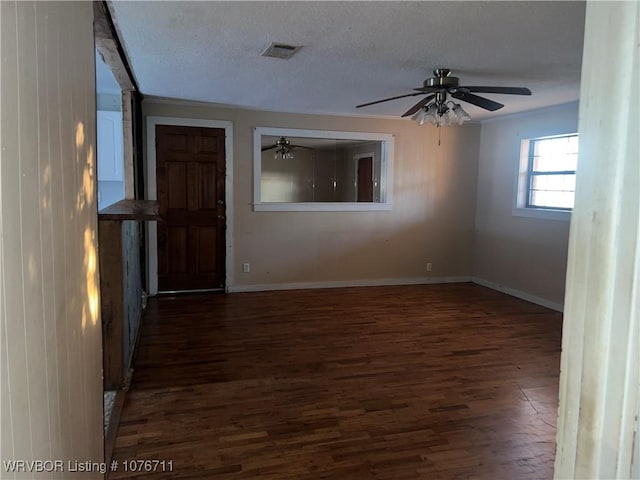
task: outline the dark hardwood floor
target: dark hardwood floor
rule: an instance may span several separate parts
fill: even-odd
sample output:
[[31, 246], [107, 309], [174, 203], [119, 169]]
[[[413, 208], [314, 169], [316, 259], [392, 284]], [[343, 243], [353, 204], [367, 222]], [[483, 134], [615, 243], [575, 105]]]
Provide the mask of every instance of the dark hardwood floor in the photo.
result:
[[[131, 390], [127, 394], [113, 457], [121, 465], [109, 478], [256, 479], [414, 480], [419, 479], [551, 479], [553, 474], [562, 314], [471, 284], [435, 285], [290, 291], [221, 295], [195, 295], [152, 299], [146, 316]], [[173, 460], [173, 471], [124, 472], [124, 460]]]

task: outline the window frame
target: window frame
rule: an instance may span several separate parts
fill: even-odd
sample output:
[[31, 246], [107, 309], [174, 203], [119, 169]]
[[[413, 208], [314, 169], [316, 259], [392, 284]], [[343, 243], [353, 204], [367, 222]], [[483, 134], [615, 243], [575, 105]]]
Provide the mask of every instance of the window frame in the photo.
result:
[[522, 140], [519, 161], [519, 167], [516, 171], [516, 178], [514, 190], [514, 206], [512, 212], [514, 216], [566, 221], [570, 220], [572, 208], [540, 206], [531, 203], [531, 188], [533, 179], [538, 176], [577, 174], [572, 170], [552, 172], [536, 173], [533, 168], [534, 150], [535, 142], [544, 140], [567, 137], [578, 137], [578, 133], [574, 131], [570, 131], [565, 133], [527, 138]]
[[531, 195], [533, 184], [533, 180], [535, 176], [575, 175], [577, 170], [570, 170], [547, 172], [543, 172], [534, 170], [534, 160], [535, 144], [546, 140], [563, 138], [578, 137], [577, 133], [573, 134], [565, 134], [548, 137], [541, 137], [529, 139], [529, 158], [527, 172], [526, 199], [525, 208], [530, 208], [546, 210], [566, 211], [571, 212], [572, 208], [552, 206], [542, 206], [531, 203]]
[[[338, 211], [391, 211], [393, 207], [393, 177], [394, 143], [395, 138], [393, 134], [364, 132], [317, 130], [271, 127], [254, 127], [253, 136], [253, 198], [252, 207], [254, 212], [267, 211], [298, 211], [315, 212]], [[366, 140], [382, 142], [381, 172], [386, 172], [380, 177], [381, 189], [385, 192], [384, 200], [378, 203], [362, 202], [298, 202], [294, 203], [274, 202], [261, 202], [261, 173], [262, 169], [261, 150], [261, 135], [274, 136], [301, 137], [328, 139]]]

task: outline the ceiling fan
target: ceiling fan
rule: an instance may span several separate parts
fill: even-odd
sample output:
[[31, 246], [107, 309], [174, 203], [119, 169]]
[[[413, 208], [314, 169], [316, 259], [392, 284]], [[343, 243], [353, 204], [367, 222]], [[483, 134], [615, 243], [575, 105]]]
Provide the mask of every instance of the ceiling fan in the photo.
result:
[[283, 159], [291, 159], [294, 157], [293, 150], [299, 148], [313, 150], [313, 148], [300, 145], [291, 144], [289, 139], [283, 136], [276, 141], [276, 143], [270, 146], [261, 147], [261, 151], [265, 151], [273, 149], [276, 149], [275, 153], [276, 159], [279, 155]]
[[475, 86], [467, 86], [459, 85], [459, 78], [450, 76], [450, 70], [446, 68], [438, 68], [433, 71], [434, 76], [425, 80], [422, 87], [414, 88], [415, 92], [357, 105], [356, 108], [364, 107], [405, 97], [427, 95], [402, 115], [402, 117], [411, 116], [421, 124], [429, 122], [439, 126], [449, 125], [453, 119], [461, 123], [470, 118], [460, 105], [448, 100], [448, 96], [472, 104], [489, 111], [496, 111], [505, 105], [474, 94], [476, 93], [491, 93], [517, 95], [531, 95], [531, 91], [527, 88], [521, 87]]

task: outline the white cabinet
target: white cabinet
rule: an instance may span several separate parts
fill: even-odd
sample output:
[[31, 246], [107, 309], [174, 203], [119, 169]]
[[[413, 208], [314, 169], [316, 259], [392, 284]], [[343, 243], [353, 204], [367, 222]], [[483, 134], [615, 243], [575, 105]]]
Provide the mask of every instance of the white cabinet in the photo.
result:
[[118, 111], [109, 111], [97, 110], [97, 154], [98, 176], [98, 181], [124, 181], [123, 168], [123, 138], [122, 113]]

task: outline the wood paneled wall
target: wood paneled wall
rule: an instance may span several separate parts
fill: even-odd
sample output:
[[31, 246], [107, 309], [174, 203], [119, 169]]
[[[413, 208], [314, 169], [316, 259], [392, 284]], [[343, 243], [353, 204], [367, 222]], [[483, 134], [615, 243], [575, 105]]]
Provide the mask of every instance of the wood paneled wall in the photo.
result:
[[125, 335], [123, 364], [128, 368], [134, 366], [130, 364], [137, 339], [142, 313], [142, 279], [140, 273], [140, 236], [141, 222], [131, 221], [124, 221], [122, 227], [123, 242], [124, 284], [125, 306], [124, 304], [125, 316]]
[[[19, 459], [101, 461], [103, 456], [101, 354], [97, 252], [97, 224], [95, 176], [95, 109], [93, 11], [91, 2], [4, 2], [0, 2], [2, 65], [0, 195], [0, 322], [1, 460]], [[2, 464], [1, 478], [70, 478], [70, 473], [29, 473], [15, 476], [5, 471]], [[99, 472], [81, 478], [102, 478]]]
[[[577, 173], [576, 198], [571, 220], [561, 364], [555, 479], [576, 478], [640, 478], [640, 442], [638, 437], [640, 410], [640, 161], [640, 115], [637, 108], [640, 99], [640, 2], [588, 2], [586, 7], [585, 38], [582, 64], [579, 118], [579, 164]], [[611, 103], [607, 91], [621, 92], [620, 101]]]

